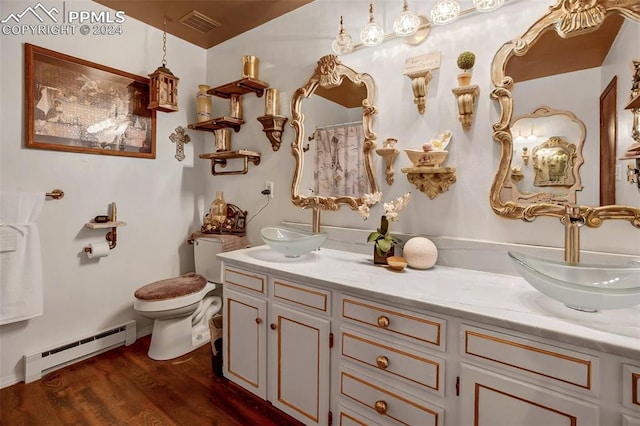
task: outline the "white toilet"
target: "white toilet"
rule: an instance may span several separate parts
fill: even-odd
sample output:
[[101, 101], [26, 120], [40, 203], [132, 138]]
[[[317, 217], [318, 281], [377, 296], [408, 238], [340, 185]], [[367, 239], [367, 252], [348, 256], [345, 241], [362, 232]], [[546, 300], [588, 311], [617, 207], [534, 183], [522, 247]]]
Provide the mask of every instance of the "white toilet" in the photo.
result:
[[223, 247], [221, 239], [202, 237], [193, 241], [196, 272], [148, 284], [136, 290], [134, 308], [139, 314], [154, 321], [151, 342], [148, 354], [153, 360], [168, 360], [188, 353], [210, 341], [209, 319], [221, 310], [222, 302], [220, 297], [222, 277], [221, 264], [216, 258], [216, 254], [222, 252]]

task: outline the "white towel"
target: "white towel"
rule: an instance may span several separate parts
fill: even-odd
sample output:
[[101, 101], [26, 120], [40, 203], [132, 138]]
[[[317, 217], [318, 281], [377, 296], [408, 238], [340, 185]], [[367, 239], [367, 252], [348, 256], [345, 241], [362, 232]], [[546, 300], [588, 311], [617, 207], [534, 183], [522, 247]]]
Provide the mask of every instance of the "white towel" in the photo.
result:
[[39, 232], [36, 222], [43, 208], [46, 193], [2, 192], [0, 196], [0, 224], [5, 232], [13, 232], [17, 240], [15, 250], [0, 252], [0, 325], [21, 321], [43, 314], [43, 280], [41, 250]]

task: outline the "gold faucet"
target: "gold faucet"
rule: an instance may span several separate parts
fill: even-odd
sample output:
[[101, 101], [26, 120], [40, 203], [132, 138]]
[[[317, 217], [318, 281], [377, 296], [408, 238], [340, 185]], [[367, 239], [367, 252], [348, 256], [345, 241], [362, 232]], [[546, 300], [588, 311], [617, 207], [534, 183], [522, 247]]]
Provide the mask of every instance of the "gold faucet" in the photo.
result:
[[312, 231], [315, 235], [320, 233], [320, 215], [321, 209], [319, 205], [314, 205], [313, 208], [312, 227]]
[[567, 204], [565, 210], [565, 214], [560, 221], [565, 225], [564, 261], [573, 266], [578, 265], [580, 258], [580, 227], [584, 225], [585, 220], [581, 213], [579, 206]]

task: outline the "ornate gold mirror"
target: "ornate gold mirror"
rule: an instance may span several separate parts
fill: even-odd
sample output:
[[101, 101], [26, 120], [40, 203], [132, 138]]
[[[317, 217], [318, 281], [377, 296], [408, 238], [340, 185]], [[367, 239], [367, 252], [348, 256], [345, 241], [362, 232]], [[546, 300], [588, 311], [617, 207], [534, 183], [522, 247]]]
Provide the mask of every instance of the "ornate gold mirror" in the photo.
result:
[[582, 150], [586, 134], [585, 124], [570, 112], [557, 110], [547, 107], [540, 107], [532, 113], [515, 118], [510, 126], [513, 136], [513, 153], [511, 163], [511, 181], [505, 184], [505, 189], [511, 188], [511, 200], [523, 203], [553, 202], [576, 203], [576, 192], [582, 189], [581, 177], [579, 172], [583, 162]]
[[372, 129], [373, 115], [377, 112], [374, 103], [376, 91], [373, 79], [369, 74], [357, 72], [341, 63], [336, 55], [328, 55], [321, 58], [309, 80], [294, 93], [291, 106], [292, 120], [295, 136], [291, 151], [296, 163], [291, 189], [292, 202], [297, 206], [305, 208], [314, 207], [314, 231], [319, 232], [319, 209], [336, 210], [344, 203], [354, 210], [363, 204], [363, 194], [378, 191], [372, 164], [372, 153], [376, 145], [376, 136]]
[[[597, 195], [597, 171], [603, 154], [598, 140], [599, 128], [599, 100], [604, 87], [619, 73], [628, 72], [627, 68], [637, 53], [637, 26], [640, 21], [640, 2], [636, 0], [560, 0], [520, 38], [505, 43], [495, 55], [492, 66], [493, 98], [499, 102], [500, 120], [493, 124], [493, 138], [501, 144], [501, 155], [499, 167], [491, 189], [490, 202], [495, 213], [510, 219], [532, 220], [539, 216], [549, 216], [561, 218], [564, 224], [576, 223], [598, 228], [604, 219], [621, 219], [630, 221], [633, 226], [640, 227], [640, 208], [626, 205], [599, 205]], [[519, 191], [517, 182], [521, 177], [515, 159], [521, 157], [522, 151], [515, 141], [520, 134], [529, 135], [528, 123], [516, 130], [520, 120], [513, 120], [514, 111], [531, 111], [535, 105], [560, 105], [572, 104], [571, 110], [583, 108], [576, 115], [587, 123], [582, 178], [577, 174], [582, 150], [579, 141], [568, 139], [551, 141], [545, 146], [540, 146], [537, 153], [556, 145], [554, 162], [564, 161], [563, 154], [570, 156], [573, 150], [568, 144], [574, 144], [576, 156], [573, 166], [575, 181], [551, 182], [547, 157], [546, 176], [534, 177], [530, 190]], [[631, 138], [621, 132], [618, 142], [622, 147], [632, 144]], [[527, 149], [530, 160], [529, 167], [533, 167], [533, 149]], [[583, 186], [597, 196], [577, 192]], [[572, 72], [588, 72], [579, 79]], [[604, 171], [615, 174], [615, 170]]]

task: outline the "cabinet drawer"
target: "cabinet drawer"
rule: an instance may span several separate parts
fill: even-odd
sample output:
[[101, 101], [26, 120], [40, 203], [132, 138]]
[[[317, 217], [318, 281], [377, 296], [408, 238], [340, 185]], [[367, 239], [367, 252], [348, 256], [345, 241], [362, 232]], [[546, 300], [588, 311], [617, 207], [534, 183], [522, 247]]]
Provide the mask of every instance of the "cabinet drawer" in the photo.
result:
[[266, 275], [259, 274], [233, 267], [224, 266], [224, 276], [225, 284], [231, 284], [241, 288], [263, 294], [266, 294], [266, 287], [267, 279]]
[[367, 409], [367, 413], [373, 418], [378, 419], [382, 423], [388, 423], [407, 425], [435, 426], [444, 424], [444, 413], [442, 409], [390, 388], [384, 384], [376, 382], [369, 378], [365, 378], [355, 373], [345, 371], [341, 371], [340, 386], [340, 395], [358, 403]]
[[351, 409], [342, 405], [339, 407], [339, 411], [338, 426], [380, 426], [380, 424], [374, 422]]
[[331, 293], [322, 289], [312, 288], [307, 286], [277, 278], [273, 278], [271, 282], [271, 294], [274, 300], [278, 301], [282, 301], [295, 304], [314, 311], [323, 313], [330, 314], [330, 307]]
[[355, 361], [390, 377], [397, 378], [425, 387], [429, 390], [444, 396], [442, 383], [444, 376], [444, 360], [436, 357], [406, 348], [400, 348], [396, 345], [392, 345], [388, 343], [356, 332], [348, 329], [342, 329], [341, 351], [343, 357]]
[[640, 412], [640, 366], [635, 366], [627, 364], [622, 365], [623, 372], [622, 385], [623, 405], [628, 408], [634, 409]]
[[345, 297], [342, 301], [342, 318], [379, 330], [389, 336], [408, 338], [415, 342], [426, 344], [430, 347], [445, 350], [444, 336], [446, 335], [446, 320], [423, 315], [355, 298]]
[[466, 326], [462, 326], [462, 349], [467, 357], [513, 371], [533, 378], [573, 389], [578, 389], [597, 394], [597, 384], [594, 379], [598, 377], [598, 359], [592, 356], [530, 340], [516, 337], [492, 331]]

